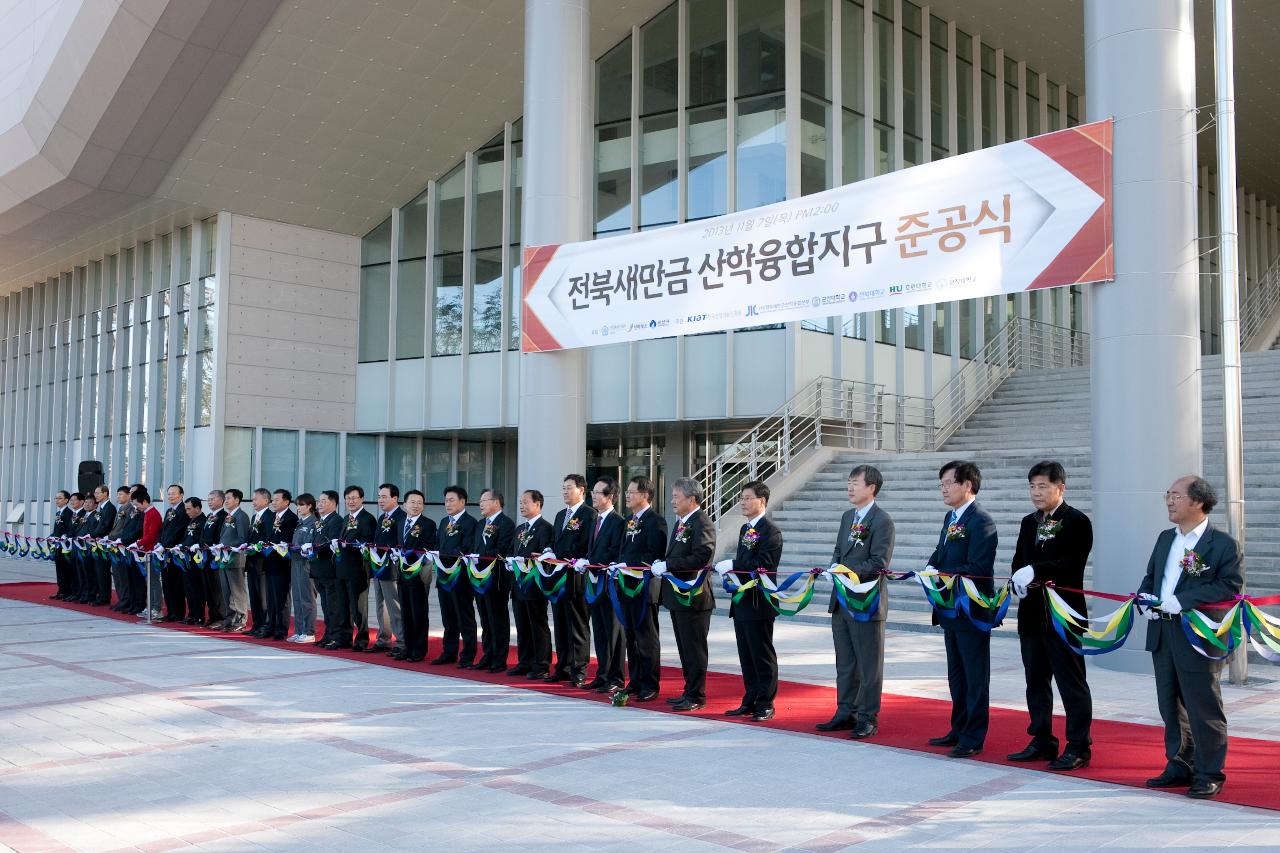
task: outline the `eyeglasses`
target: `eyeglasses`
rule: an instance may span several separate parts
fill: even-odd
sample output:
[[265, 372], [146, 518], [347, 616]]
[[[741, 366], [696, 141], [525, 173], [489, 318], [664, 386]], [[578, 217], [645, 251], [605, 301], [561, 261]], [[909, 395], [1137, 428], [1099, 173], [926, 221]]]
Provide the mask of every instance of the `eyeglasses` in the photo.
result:
[[948, 481], [944, 480], [940, 482], [940, 489], [946, 490], [954, 486], [958, 485], [957, 481]]
[[1188, 495], [1177, 492], [1167, 491], [1164, 496], [1167, 502], [1175, 502], [1184, 498]]

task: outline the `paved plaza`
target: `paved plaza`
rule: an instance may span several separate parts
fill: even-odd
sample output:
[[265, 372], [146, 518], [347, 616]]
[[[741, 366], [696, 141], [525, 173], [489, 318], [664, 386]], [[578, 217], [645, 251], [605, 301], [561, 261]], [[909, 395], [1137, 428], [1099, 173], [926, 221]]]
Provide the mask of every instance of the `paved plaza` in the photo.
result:
[[[806, 850], [934, 848], [998, 850], [1280, 847], [1280, 813], [879, 746], [623, 708], [419, 672], [388, 668], [99, 618], [55, 608], [0, 600], [0, 846], [16, 850], [342, 850]], [[892, 630], [888, 640], [886, 692], [942, 698], [946, 692], [941, 636], [913, 630]], [[833, 685], [834, 664], [826, 625], [810, 619], [779, 623], [777, 639], [786, 680]], [[1233, 734], [1280, 741], [1280, 696], [1271, 671], [1255, 666], [1255, 684], [1223, 688]], [[1092, 667], [1090, 673], [1099, 718], [1156, 722], [1152, 679]], [[1017, 642], [1007, 635], [993, 642], [993, 704], [1022, 708]], [[731, 624], [719, 615], [712, 623], [712, 668], [736, 669]], [[0, 581], [41, 579], [46, 565], [3, 560]], [[676, 665], [673, 639], [665, 636], [666, 664]]]

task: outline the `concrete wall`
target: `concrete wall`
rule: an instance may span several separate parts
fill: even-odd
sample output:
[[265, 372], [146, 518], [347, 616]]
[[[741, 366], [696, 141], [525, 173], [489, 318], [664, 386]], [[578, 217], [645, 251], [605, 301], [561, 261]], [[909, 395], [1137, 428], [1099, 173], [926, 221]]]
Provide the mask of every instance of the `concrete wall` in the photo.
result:
[[360, 238], [231, 214], [228, 279], [225, 421], [226, 425], [346, 430], [355, 429], [355, 390]]

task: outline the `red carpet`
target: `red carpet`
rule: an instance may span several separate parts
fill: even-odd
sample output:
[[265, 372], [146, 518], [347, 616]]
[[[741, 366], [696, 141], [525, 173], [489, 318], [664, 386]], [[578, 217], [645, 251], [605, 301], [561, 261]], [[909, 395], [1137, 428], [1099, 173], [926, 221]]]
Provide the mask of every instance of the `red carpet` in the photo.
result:
[[[1144, 780], [1163, 769], [1163, 737], [1159, 727], [1109, 720], [1093, 721], [1093, 759], [1089, 768], [1066, 775], [1145, 789]], [[813, 725], [829, 719], [835, 706], [834, 688], [782, 681], [776, 703], [777, 718], [765, 724], [723, 717], [722, 712], [739, 704], [742, 684], [738, 675], [711, 672], [707, 682], [708, 707], [692, 716], [847, 740], [848, 731], [826, 734], [815, 731]], [[1226, 771], [1228, 780], [1217, 801], [1280, 811], [1280, 787], [1273, 776], [1280, 761], [1280, 742], [1231, 736]], [[294, 651], [505, 686], [599, 702], [608, 701], [605, 697], [570, 687], [444, 666], [398, 662], [380, 654], [322, 651], [315, 647], [261, 640], [166, 623], [157, 626]], [[866, 742], [921, 752], [945, 753], [946, 749], [928, 747], [925, 742], [929, 736], [945, 734], [949, 725], [950, 703], [941, 700], [884, 694], [879, 734]], [[989, 737], [977, 761], [1042, 770], [1044, 763], [1020, 764], [1005, 761], [1003, 757], [1027, 744], [1025, 712], [992, 707]], [[56, 586], [50, 583], [0, 583], [0, 597], [109, 617], [136, 624], [138, 619], [101, 608], [49, 600]], [[675, 695], [682, 681], [679, 669], [663, 668], [663, 697]], [[637, 706], [653, 712], [674, 713], [661, 699]], [[439, 653], [439, 639], [432, 637], [429, 657]], [[945, 670], [939, 660], [940, 678]]]

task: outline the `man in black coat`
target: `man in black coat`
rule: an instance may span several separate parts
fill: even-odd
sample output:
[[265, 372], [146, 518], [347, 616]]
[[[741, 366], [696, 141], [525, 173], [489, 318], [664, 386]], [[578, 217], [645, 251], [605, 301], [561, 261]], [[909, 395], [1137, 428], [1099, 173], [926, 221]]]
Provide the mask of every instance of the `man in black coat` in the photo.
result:
[[[707, 641], [711, 616], [715, 605], [711, 585], [704, 576], [701, 584], [696, 590], [685, 593], [678, 592], [669, 582], [662, 580], [661, 601], [670, 613], [684, 676], [684, 687], [681, 697], [668, 700], [677, 711], [696, 711], [706, 706], [705, 685], [709, 655]], [[678, 519], [670, 537], [665, 559], [652, 564], [656, 581], [668, 573], [685, 583], [697, 580], [701, 571], [709, 567], [714, 554], [716, 534], [712, 522], [700, 508], [703, 497], [702, 487], [690, 477], [680, 477], [672, 484], [672, 508]]]
[[97, 527], [99, 520], [96, 497], [92, 494], [75, 493], [82, 494], [80, 507], [73, 531], [73, 537], [81, 541], [79, 547], [72, 552], [76, 567], [76, 582], [78, 593], [74, 599], [77, 603], [88, 604], [97, 597], [96, 582], [96, 573], [93, 566], [93, 558], [88, 539]]
[[[634, 702], [648, 702], [656, 698], [660, 687], [661, 657], [658, 608], [662, 582], [660, 578], [650, 577], [643, 595], [632, 599], [620, 596], [624, 609], [624, 631], [628, 672], [626, 691]], [[629, 512], [617, 558], [618, 564], [635, 569], [647, 569], [655, 562], [664, 559], [667, 543], [667, 520], [651, 507], [656, 487], [648, 477], [638, 476], [630, 480], [624, 495]]]
[[[512, 676], [524, 675], [530, 680], [540, 680], [549, 676], [551, 660], [551, 634], [548, 618], [548, 603], [534, 578], [530, 577], [526, 583], [513, 582], [512, 607], [517, 635], [517, 664], [506, 672]], [[519, 511], [523, 521], [514, 531], [513, 551], [515, 557], [528, 558], [542, 554], [552, 543], [554, 532], [552, 525], [541, 516], [545, 498], [539, 490], [526, 490], [520, 497]]]
[[206, 523], [202, 530], [201, 545], [204, 551], [205, 562], [203, 568], [196, 575], [204, 586], [204, 599], [207, 603], [208, 611], [207, 625], [212, 627], [227, 620], [226, 601], [222, 591], [220, 577], [214, 559], [214, 547], [221, 543], [223, 527], [229, 515], [223, 506], [225, 495], [221, 490], [212, 490], [207, 497]]
[[618, 490], [617, 480], [610, 476], [602, 476], [597, 479], [592, 488], [592, 503], [596, 513], [585, 563], [601, 567], [586, 578], [600, 577], [599, 595], [589, 607], [597, 666], [595, 678], [585, 685], [585, 689], [612, 695], [625, 687], [625, 637], [621, 626], [617, 620], [609, 593], [610, 581], [606, 567], [616, 563], [626, 525], [614, 506]]
[[183, 537], [180, 543], [187, 552], [185, 569], [179, 569], [183, 572], [184, 601], [186, 617], [185, 624], [202, 627], [207, 624], [204, 616], [206, 605], [204, 597], [204, 586], [198, 574], [208, 570], [204, 564], [198, 565], [193, 561], [195, 553], [200, 551], [204, 527], [208, 517], [203, 511], [203, 502], [198, 498], [193, 497], [182, 501], [183, 515], [187, 525], [182, 529]]
[[[403, 635], [403, 648], [391, 654], [394, 659], [420, 663], [427, 654], [429, 626], [429, 585], [432, 569], [431, 561], [420, 552], [435, 550], [438, 544], [438, 531], [435, 522], [422, 514], [426, 498], [421, 491], [414, 489], [405, 494], [404, 519], [400, 526], [400, 547], [403, 552], [404, 562], [401, 567], [398, 588]], [[403, 567], [418, 563], [418, 568], [411, 574], [404, 572]]]
[[586, 557], [596, 516], [595, 510], [585, 503], [586, 478], [579, 474], [569, 474], [563, 481], [562, 492], [565, 508], [557, 513], [554, 524], [553, 540], [547, 556], [565, 562], [549, 580], [554, 584], [565, 578], [560, 597], [552, 605], [556, 654], [556, 666], [545, 680], [551, 682], [566, 680], [576, 687], [582, 687], [586, 682], [586, 671], [589, 661], [590, 649], [584, 575], [576, 570], [577, 561]]
[[[312, 585], [321, 590], [321, 600], [325, 619], [331, 618], [327, 611], [333, 610], [334, 590], [337, 584], [337, 568], [338, 552], [334, 551], [333, 542], [342, 540], [345, 526], [344, 519], [337, 511], [339, 496], [335, 490], [324, 490], [317, 500], [317, 516], [316, 525], [312, 538], [311, 557], [308, 568], [308, 577], [298, 579], [303, 581], [302, 597], [314, 596]], [[314, 598], [310, 603], [310, 612], [314, 612]], [[294, 589], [293, 599], [299, 599], [298, 591]], [[295, 614], [295, 622], [304, 621], [297, 618], [299, 614]], [[299, 631], [298, 636], [307, 636]]]
[[1189, 474], [1174, 482], [1164, 496], [1169, 519], [1177, 526], [1160, 532], [1138, 593], [1139, 613], [1149, 620], [1145, 648], [1152, 653], [1159, 710], [1164, 724], [1166, 767], [1160, 775], [1145, 782], [1154, 789], [1188, 786], [1187, 796], [1199, 799], [1215, 797], [1225, 783], [1224, 767], [1227, 749], [1227, 724], [1219, 687], [1219, 675], [1227, 658], [1212, 659], [1195, 651], [1184, 631], [1181, 614], [1198, 608], [1213, 620], [1221, 620], [1225, 609], [1206, 606], [1231, 601], [1242, 591], [1244, 580], [1239, 545], [1229, 534], [1214, 527], [1207, 518], [1218, 501], [1213, 489], [1203, 478]]
[[[475, 537], [476, 520], [465, 511], [468, 495], [465, 488], [457, 484], [446, 487], [443, 493], [445, 511], [438, 528], [440, 562], [442, 567], [437, 573], [438, 600], [443, 626], [443, 648], [441, 654], [430, 661], [434, 666], [456, 662], [459, 669], [476, 669], [477, 633], [473, 591], [466, 567], [460, 563], [469, 552]], [[451, 588], [445, 589], [446, 571], [451, 571], [457, 566], [458, 572]]]
[[[164, 512], [159, 541], [164, 548], [171, 549], [184, 544], [191, 520], [184, 502], [184, 489], [174, 483], [167, 488], [166, 493], [168, 504]], [[161, 569], [162, 591], [167, 613], [158, 621], [185, 621], [188, 617], [185, 572], [171, 554]]]
[[[251, 631], [249, 635], [262, 639], [285, 640], [289, 634], [290, 604], [290, 589], [293, 563], [287, 553], [283, 556], [273, 549], [266, 552], [264, 565], [267, 584], [266, 620], [262, 628]], [[269, 543], [291, 545], [294, 531], [298, 522], [298, 517], [290, 507], [292, 502], [292, 493], [285, 489], [276, 489], [272, 495], [273, 520], [266, 539]]]
[[[987, 597], [993, 594], [994, 563], [998, 542], [994, 519], [975, 501], [981, 485], [981, 472], [974, 463], [959, 460], [946, 463], [938, 472], [944, 503], [952, 509], [946, 516], [935, 548], [929, 560], [929, 567], [954, 577], [957, 607], [965, 594], [962, 576], [970, 579], [978, 591]], [[930, 745], [951, 747], [950, 756], [960, 758], [971, 757], [981, 752], [989, 725], [990, 633], [977, 627], [969, 617], [960, 613], [950, 616], [934, 612], [934, 621], [943, 628], [948, 670], [948, 682], [952, 701], [951, 726], [947, 734], [929, 740]], [[971, 602], [969, 611], [976, 620], [991, 620], [995, 614]]]
[[[126, 554], [121, 559], [121, 564], [125, 574], [128, 589], [127, 604], [121, 611], [132, 615], [140, 614], [146, 609], [149, 589], [147, 576], [141, 567], [131, 555]], [[141, 487], [139, 483], [129, 487], [130, 495], [130, 510], [128, 518], [120, 532], [120, 548], [125, 548], [138, 542], [143, 536], [143, 511], [132, 498], [133, 491]]]
[[[267, 595], [266, 552], [247, 553], [245, 567], [251, 625], [242, 632], [252, 634], [258, 633], [266, 626]], [[274, 522], [274, 513], [270, 508], [271, 494], [267, 489], [259, 487], [252, 494], [251, 498], [253, 510], [248, 541], [249, 545], [262, 545], [268, 542]]]
[[744, 687], [743, 698], [739, 706], [726, 712], [726, 716], [751, 715], [752, 721], [763, 722], [775, 716], [774, 702], [778, 687], [778, 667], [773, 635], [776, 612], [761, 584], [766, 576], [775, 581], [783, 545], [782, 533], [766, 514], [770, 491], [765, 482], [753, 481], [741, 487], [740, 508], [746, 522], [741, 526], [735, 557], [717, 563], [716, 570], [723, 575], [731, 570], [740, 584], [757, 581], [730, 605], [730, 616], [733, 620]]
[[505, 564], [505, 559], [512, 554], [515, 534], [515, 524], [504, 512], [505, 497], [499, 492], [489, 487], [482, 492], [479, 501], [481, 517], [475, 528], [475, 536], [471, 550], [478, 558], [478, 565], [482, 568], [493, 562], [493, 572], [486, 592], [475, 600], [480, 615], [482, 656], [476, 669], [486, 669], [491, 673], [505, 672], [510, 648], [510, 618], [508, 608], [513, 577]]
[[[97, 502], [98, 522], [91, 535], [100, 540], [108, 539], [116, 521], [117, 511], [115, 504], [110, 500], [110, 491], [107, 486], [99, 484], [94, 491]], [[111, 561], [104, 553], [92, 557], [97, 595], [92, 603], [97, 606], [104, 606], [110, 604], [111, 594]]]
[[[54, 499], [55, 507], [50, 538], [69, 537], [74, 513], [70, 505], [71, 494], [65, 490], [58, 490]], [[57, 591], [51, 598], [58, 600], [71, 599], [74, 586], [74, 574], [69, 557], [64, 555], [60, 545], [55, 552], [54, 560], [57, 584]]]
[[[333, 625], [326, 623], [324, 633], [318, 644], [323, 649], [349, 649], [353, 647], [353, 628], [364, 649], [367, 645], [368, 638], [366, 590], [369, 584], [369, 571], [361, 546], [375, 544], [378, 538], [395, 543], [387, 547], [399, 547], [399, 526], [403, 521], [403, 514], [399, 508], [378, 518], [364, 508], [364, 492], [361, 486], [347, 486], [344, 497], [347, 512], [342, 521], [339, 550], [336, 561], [336, 577], [331, 605]], [[385, 570], [390, 572], [396, 569], [389, 563]]]
[[[1084, 594], [1070, 591], [1082, 589], [1085, 569], [1093, 540], [1090, 518], [1065, 502], [1066, 475], [1061, 463], [1044, 460], [1031, 468], [1028, 477], [1030, 497], [1036, 511], [1023, 517], [1012, 563], [1012, 587], [1018, 599], [1018, 632], [1024, 669], [1031, 741], [1022, 751], [1007, 756], [1012, 761], [1048, 760], [1051, 770], [1074, 770], [1087, 766], [1091, 759], [1092, 700], [1086, 677], [1085, 657], [1072, 650], [1055, 632], [1043, 586], [1047, 581], [1064, 588], [1056, 591], [1082, 617], [1087, 614]], [[1051, 681], [1056, 683], [1065, 710], [1067, 748], [1059, 755], [1059, 742], [1052, 730], [1054, 701]]]

